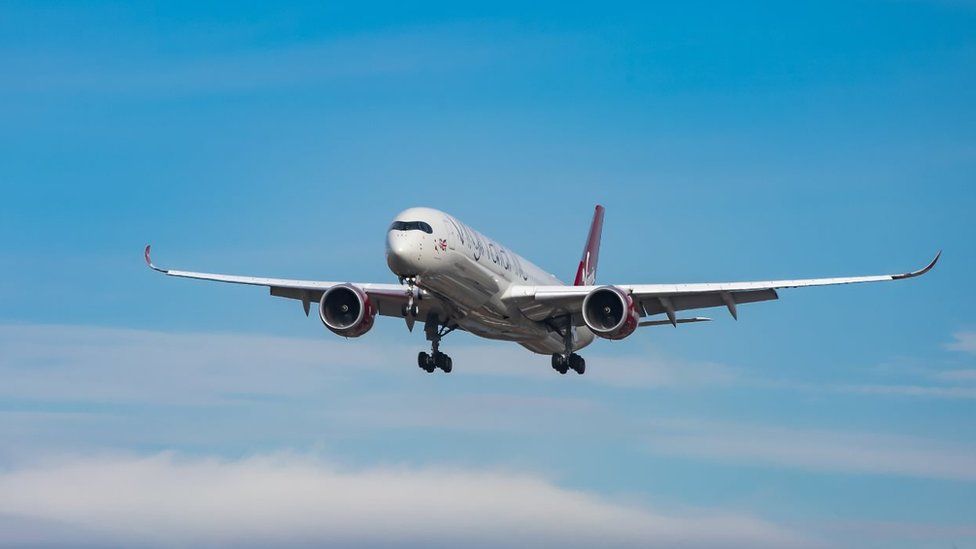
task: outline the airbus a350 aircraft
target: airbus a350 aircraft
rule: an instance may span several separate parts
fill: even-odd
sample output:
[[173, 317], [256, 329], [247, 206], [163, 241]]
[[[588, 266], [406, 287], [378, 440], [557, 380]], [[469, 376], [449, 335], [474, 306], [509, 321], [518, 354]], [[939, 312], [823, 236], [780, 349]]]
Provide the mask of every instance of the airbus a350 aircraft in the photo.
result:
[[[172, 270], [155, 267], [150, 258], [150, 246], [145, 247], [145, 260], [150, 268], [170, 276], [269, 287], [270, 295], [299, 300], [308, 316], [312, 302], [316, 302], [320, 319], [331, 332], [344, 337], [360, 337], [371, 329], [376, 315], [404, 318], [410, 331], [417, 320], [424, 322], [426, 338], [432, 344], [432, 353], [419, 352], [418, 365], [427, 372], [452, 370], [452, 359], [438, 349], [442, 338], [457, 328], [487, 338], [516, 342], [536, 353], [551, 355], [551, 366], [562, 375], [570, 369], [583, 375], [586, 361], [575, 352], [587, 346], [597, 337], [614, 340], [628, 337], [639, 327], [707, 321], [704, 317], [678, 318], [677, 311], [724, 306], [735, 319], [740, 304], [778, 299], [777, 289], [906, 279], [926, 274], [937, 263], [941, 252], [924, 268], [910, 273], [851, 277], [721, 283], [596, 285], [595, 281], [605, 208], [597, 205], [573, 285], [566, 285], [559, 279], [444, 212], [428, 208], [410, 208], [397, 215], [386, 233], [386, 259], [401, 284], [356, 283], [264, 278]], [[641, 320], [662, 313], [667, 319]]]

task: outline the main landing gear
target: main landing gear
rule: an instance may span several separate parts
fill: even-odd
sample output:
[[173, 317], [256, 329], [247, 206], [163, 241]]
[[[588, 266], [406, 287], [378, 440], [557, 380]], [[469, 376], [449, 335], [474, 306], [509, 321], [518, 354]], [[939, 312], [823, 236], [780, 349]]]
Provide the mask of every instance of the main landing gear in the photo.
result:
[[448, 355], [436, 351], [432, 354], [423, 351], [418, 354], [418, 366], [429, 373], [433, 373], [435, 369], [440, 369], [447, 373], [452, 372], [452, 359]]
[[585, 371], [585, 359], [576, 353], [572, 353], [567, 356], [562, 354], [556, 353], [552, 355], [552, 368], [561, 374], [566, 374], [571, 369], [578, 374], [583, 374]]
[[572, 352], [573, 342], [573, 328], [566, 326], [561, 333], [562, 334], [565, 348], [565, 352], [561, 354], [557, 353], [552, 354], [551, 363], [554, 370], [561, 374], [566, 374], [569, 369], [571, 369], [581, 376], [585, 371], [585, 360], [579, 355]]
[[440, 325], [437, 315], [432, 314], [428, 316], [425, 325], [425, 333], [429, 341], [431, 341], [432, 353], [422, 352], [418, 353], [418, 366], [429, 373], [431, 373], [436, 369], [440, 369], [446, 373], [450, 373], [453, 369], [453, 365], [451, 357], [439, 351], [440, 340], [445, 336], [456, 329], [457, 326]]

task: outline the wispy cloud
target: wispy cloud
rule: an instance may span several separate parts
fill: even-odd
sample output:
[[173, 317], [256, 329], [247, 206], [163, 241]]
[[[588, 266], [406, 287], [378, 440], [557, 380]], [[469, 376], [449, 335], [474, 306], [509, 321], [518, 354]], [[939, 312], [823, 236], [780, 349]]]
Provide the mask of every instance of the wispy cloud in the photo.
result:
[[941, 371], [934, 376], [942, 380], [954, 382], [976, 382], [976, 369], [957, 369], [955, 370], [949, 370]]
[[961, 524], [931, 523], [912, 521], [848, 520], [837, 520], [817, 523], [815, 527], [820, 532], [833, 534], [844, 540], [859, 540], [862, 547], [867, 540], [888, 542], [888, 545], [909, 542], [924, 542], [925, 546], [938, 547], [959, 547], [958, 542], [965, 540], [967, 543], [976, 539], [976, 526], [965, 523]]
[[[935, 361], [904, 360], [899, 362], [886, 364], [876, 369], [884, 378], [899, 377], [902, 383], [882, 383], [840, 384], [833, 386], [837, 391], [864, 394], [947, 399], [976, 399], [976, 369], [968, 368], [960, 368], [958, 364]], [[949, 350], [976, 354], [976, 332], [961, 331], [953, 334], [954, 341], [944, 346]]]
[[972, 354], [976, 354], [976, 331], [961, 331], [953, 334], [954, 341], [950, 342], [947, 346], [948, 349]]
[[354, 374], [347, 367], [354, 363], [358, 370], [383, 368], [390, 360], [379, 348], [352, 347], [334, 339], [317, 340], [234, 334], [184, 334], [126, 329], [49, 325], [0, 325], [0, 368], [4, 381], [0, 388], [0, 394], [21, 399], [63, 400], [97, 402], [161, 402], [189, 404], [233, 399], [240, 395], [282, 396], [314, 393], [332, 380]]
[[[652, 350], [644, 349], [637, 354], [622, 356], [611, 356], [588, 352], [587, 357], [588, 368], [586, 374], [575, 381], [588, 384], [592, 383], [618, 387], [697, 387], [713, 385], [728, 385], [733, 383], [742, 375], [736, 369], [720, 363], [690, 361], [664, 356]], [[482, 375], [516, 377], [551, 378], [554, 372], [548, 367], [548, 358], [529, 354], [519, 347], [494, 345], [490, 348], [481, 346], [461, 350], [458, 354], [464, 356], [464, 366], [468, 371]], [[545, 367], [532, 367], [541, 364]]]
[[344, 341], [327, 334], [318, 339], [230, 334], [184, 333], [62, 325], [0, 325], [0, 436], [11, 443], [0, 447], [0, 459], [66, 448], [96, 449], [100, 447], [162, 447], [247, 445], [257, 431], [283, 444], [330, 443], [400, 429], [483, 436], [532, 436], [540, 432], [559, 437], [575, 437], [583, 429], [596, 439], [633, 431], [633, 418], [618, 416], [612, 403], [598, 397], [603, 388], [691, 390], [732, 381], [736, 372], [718, 365], [677, 361], [652, 356], [622, 358], [594, 355], [587, 375], [562, 377], [550, 369], [547, 358], [508, 344], [451, 346], [456, 372], [428, 374], [415, 367], [416, 345], [386, 345], [367, 340]]
[[976, 387], [943, 386], [923, 385], [903, 385], [865, 384], [863, 385], [846, 385], [838, 387], [840, 391], [864, 394], [879, 395], [888, 395], [950, 399], [976, 399]]
[[[539, 358], [516, 348], [476, 346], [454, 349], [457, 373], [433, 378], [399, 358], [391, 364], [390, 355], [411, 357], [414, 349], [381, 347], [353, 342], [225, 334], [182, 334], [70, 326], [0, 326], [0, 397], [38, 405], [8, 409], [0, 434], [40, 445], [40, 452], [55, 447], [71, 422], [85, 436], [84, 445], [150, 443], [141, 434], [147, 420], [131, 421], [110, 403], [128, 406], [152, 404], [185, 410], [244, 403], [266, 411], [243, 427], [238, 423], [203, 423], [199, 433], [193, 423], [174, 430], [157, 421], [153, 444], [177, 445], [219, 427], [222, 441], [247, 440], [253, 428], [279, 432], [284, 423], [297, 440], [318, 437], [327, 425], [332, 436], [342, 436], [354, 424], [357, 431], [409, 428], [462, 432], [550, 433], [587, 432], [595, 436], [646, 435], [645, 420], [623, 415], [607, 400], [574, 391], [555, 391], [545, 382], [540, 391], [530, 389], [535, 378], [551, 381], [559, 377]], [[976, 449], [910, 437], [818, 430], [797, 430], [771, 426], [690, 421], [656, 421], [648, 437], [652, 451], [751, 466], [773, 466], [830, 472], [891, 475], [976, 481]], [[732, 369], [717, 365], [632, 357], [595, 358], [596, 365], [584, 376], [555, 380], [564, 388], [586, 383], [608, 386], [679, 389], [748, 382]], [[972, 387], [917, 387], [909, 385], [849, 385], [841, 390], [870, 394], [928, 395], [943, 398], [974, 398]], [[526, 380], [516, 392], [495, 385], [492, 378], [515, 377]], [[300, 418], [292, 417], [296, 408], [303, 411]], [[108, 402], [109, 415], [99, 417]], [[16, 455], [9, 447], [2, 452]]]
[[[0, 369], [4, 382], [0, 387], [0, 396], [109, 402], [156, 401], [195, 403], [252, 396], [262, 398], [314, 394], [325, 390], [338, 379], [352, 379], [366, 371], [392, 376], [425, 377], [419, 369], [410, 367], [417, 347], [364, 345], [324, 335], [322, 339], [313, 339], [235, 334], [179, 333], [63, 325], [0, 325]], [[650, 353], [640, 357], [589, 356], [592, 366], [584, 377], [574, 377], [573, 382], [628, 387], [690, 387], [731, 383], [738, 372], [724, 365], [673, 360]], [[451, 347], [457, 370], [452, 376], [518, 377], [528, 379], [550, 379], [557, 375], [548, 365], [548, 359], [511, 345], [477, 346]]]
[[[199, 545], [204, 544], [334, 544], [364, 546], [524, 546], [528, 545], [595, 546], [680, 545], [684, 547], [803, 546], [803, 539], [784, 528], [750, 516], [712, 512], [664, 513], [643, 506], [622, 504], [585, 492], [563, 488], [537, 476], [508, 472], [444, 468], [410, 469], [403, 468], [341, 469], [314, 457], [289, 454], [271, 454], [230, 461], [213, 458], [181, 458], [168, 453], [142, 457], [95, 457], [61, 460], [0, 472], [0, 523], [12, 527], [0, 529], [0, 544], [34, 543]], [[46, 539], [36, 527], [49, 524], [61, 526]], [[15, 527], [21, 521], [32, 528]]]
[[780, 427], [727, 422], [679, 421], [654, 422], [649, 439], [649, 448], [653, 453], [693, 457], [705, 460], [751, 466], [771, 466], [812, 471], [858, 474], [888, 475], [974, 482], [976, 478], [976, 447], [949, 444], [929, 439], [873, 433], [784, 428]]

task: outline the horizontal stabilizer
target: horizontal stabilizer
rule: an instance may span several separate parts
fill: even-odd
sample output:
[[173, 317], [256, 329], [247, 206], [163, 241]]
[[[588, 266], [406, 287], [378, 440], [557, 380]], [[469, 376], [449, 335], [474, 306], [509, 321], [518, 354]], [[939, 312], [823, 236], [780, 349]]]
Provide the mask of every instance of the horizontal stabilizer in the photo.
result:
[[[674, 320], [674, 324], [679, 324], [711, 321], [713, 319], [706, 317], [693, 317], [689, 318], [677, 318]], [[641, 327], [650, 326], [671, 325], [672, 321], [668, 319], [661, 320], [643, 321], [637, 325]]]

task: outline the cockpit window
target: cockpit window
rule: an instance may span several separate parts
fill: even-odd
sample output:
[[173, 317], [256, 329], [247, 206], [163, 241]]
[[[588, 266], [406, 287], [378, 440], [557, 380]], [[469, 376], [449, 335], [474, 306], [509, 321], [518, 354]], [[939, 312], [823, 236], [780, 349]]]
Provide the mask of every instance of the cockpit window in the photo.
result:
[[395, 221], [390, 225], [390, 230], [406, 231], [419, 230], [429, 234], [433, 232], [431, 227], [428, 223], [421, 221]]

